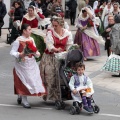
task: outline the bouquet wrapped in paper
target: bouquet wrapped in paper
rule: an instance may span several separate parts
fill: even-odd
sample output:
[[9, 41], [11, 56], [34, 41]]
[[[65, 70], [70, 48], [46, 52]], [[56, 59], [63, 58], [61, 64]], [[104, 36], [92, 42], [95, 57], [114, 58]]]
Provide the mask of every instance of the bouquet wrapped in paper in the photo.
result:
[[79, 49], [80, 48], [79, 45], [75, 44], [74, 44], [70, 46], [68, 50], [69, 51], [66, 51], [58, 53], [54, 53], [56, 58], [59, 60], [64, 60], [66, 57], [67, 53], [71, 50]]
[[94, 26], [93, 21], [89, 18], [88, 20], [87, 27], [93, 27]]
[[28, 41], [26, 41], [26, 47], [24, 49], [24, 53], [25, 55], [32, 54], [36, 53], [37, 49], [33, 44], [32, 42]]
[[[24, 55], [27, 56], [31, 57], [34, 56], [34, 55], [37, 51], [37, 49], [33, 44], [31, 41], [26, 41], [26, 45], [24, 49], [23, 50]], [[25, 60], [24, 56], [23, 58], [19, 57], [18, 60], [18, 62], [25, 61]]]

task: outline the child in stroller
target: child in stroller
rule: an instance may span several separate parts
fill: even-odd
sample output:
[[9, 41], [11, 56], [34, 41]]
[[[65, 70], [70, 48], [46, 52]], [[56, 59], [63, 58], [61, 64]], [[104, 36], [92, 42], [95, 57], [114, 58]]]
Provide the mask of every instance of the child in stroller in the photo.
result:
[[[83, 55], [81, 51], [79, 51], [81, 50], [76, 48], [71, 50], [67, 53], [65, 60], [62, 60], [60, 65], [59, 72], [59, 76], [61, 92], [61, 99], [56, 101], [55, 100], [55, 105], [56, 109], [61, 110], [59, 109], [64, 109], [65, 107], [65, 102], [64, 104], [63, 100], [72, 100], [72, 98], [74, 96], [71, 96], [71, 90], [74, 89], [74, 85], [73, 83], [73, 88], [70, 90], [71, 87], [68, 85], [71, 85], [71, 83], [70, 79], [72, 79], [71, 77], [77, 74], [76, 69], [76, 68], [75, 64], [80, 62], [83, 63]], [[70, 109], [70, 113], [73, 114], [77, 113], [78, 114], [80, 113], [82, 106], [83, 103], [79, 101], [81, 101], [80, 97], [82, 96], [79, 96], [78, 99], [75, 99], [73, 98], [75, 101], [74, 100], [73, 105]], [[92, 107], [94, 112], [97, 113], [99, 112], [99, 107], [95, 104], [94, 106], [90, 106]], [[95, 102], [92, 97], [90, 99], [92, 103], [96, 103]]]
[[[83, 63], [80, 62], [76, 64], [76, 69], [77, 73], [72, 76], [69, 83], [69, 86], [72, 92], [71, 93], [72, 97], [74, 100], [73, 105], [70, 109], [70, 114], [80, 113], [80, 109], [82, 108], [82, 104], [83, 104], [83, 108], [89, 113], [93, 113], [93, 112], [97, 113], [99, 112], [99, 108], [96, 104], [94, 107], [91, 105], [92, 99], [94, 103], [95, 103], [92, 97], [93, 93], [94, 93], [93, 84], [89, 77], [88, 78], [85, 74], [84, 76], [85, 66]], [[82, 102], [81, 100], [82, 98]]]
[[58, 99], [55, 103], [55, 105], [56, 109], [61, 110], [59, 109], [63, 109], [65, 108], [65, 104], [64, 104], [63, 100], [72, 100], [71, 94], [71, 90], [69, 88], [69, 83], [71, 76], [75, 74], [76, 72], [74, 69], [75, 63], [80, 62], [80, 61], [83, 62], [83, 56], [81, 51], [75, 47], [72, 47], [67, 54], [68, 55], [64, 55], [66, 56], [65, 59], [62, 59], [61, 62], [59, 69], [59, 73], [58, 76], [59, 78], [61, 91], [60, 92], [61, 97], [59, 101]]

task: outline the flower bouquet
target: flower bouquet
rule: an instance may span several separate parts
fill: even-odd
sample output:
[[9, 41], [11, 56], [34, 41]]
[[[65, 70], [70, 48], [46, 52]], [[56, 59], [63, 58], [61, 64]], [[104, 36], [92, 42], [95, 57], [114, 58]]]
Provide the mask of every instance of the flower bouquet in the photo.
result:
[[102, 15], [103, 11], [103, 8], [100, 8], [99, 11], [100, 11], [100, 15]]
[[89, 18], [88, 20], [87, 27], [93, 27], [94, 26], [93, 21]]
[[13, 18], [12, 17], [14, 16], [15, 8], [13, 7], [12, 6], [8, 13], [9, 17], [10, 15], [9, 22], [9, 28], [11, 29], [13, 26]]
[[8, 14], [9, 14], [10, 17], [14, 16], [15, 9], [16, 8], [12, 7], [11, 8]]
[[95, 12], [96, 16], [99, 17], [102, 15], [103, 11], [103, 9], [101, 7], [100, 9], [96, 9]]
[[34, 54], [37, 50], [37, 49], [33, 44], [32, 42], [28, 41], [26, 41], [26, 47], [24, 49], [24, 53], [25, 55]]
[[68, 51], [78, 49], [80, 48], [78, 44], [75, 44], [71, 45], [69, 49], [68, 50]]
[[76, 72], [75, 67], [71, 67], [70, 69], [70, 67], [66, 67], [64, 70], [65, 76], [70, 80], [71, 77], [75, 74], [76, 74]]
[[[33, 54], [37, 52], [37, 48], [35, 47], [31, 41], [26, 41], [26, 44], [24, 49], [23, 50], [24, 56], [28, 56], [31, 57], [35, 55]], [[23, 57], [21, 58], [20, 56], [18, 59], [18, 62], [25, 61], [25, 58]]]
[[56, 58], [59, 60], [64, 60], [65, 59], [68, 52], [69, 51], [73, 50], [81, 48], [78, 46], [80, 45], [74, 44], [72, 45], [71, 45], [69, 49], [68, 50], [68, 51], [64, 51], [59, 53], [54, 53]]

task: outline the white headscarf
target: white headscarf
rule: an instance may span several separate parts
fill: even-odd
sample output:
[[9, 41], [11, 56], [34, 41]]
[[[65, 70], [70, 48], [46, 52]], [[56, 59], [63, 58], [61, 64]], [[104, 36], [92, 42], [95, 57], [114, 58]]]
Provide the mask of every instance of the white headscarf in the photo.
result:
[[[93, 19], [94, 29], [97, 36], [98, 34], [97, 28], [95, 22], [96, 24], [96, 18], [92, 10], [94, 10], [87, 7], [89, 11], [89, 14], [90, 12], [93, 16], [92, 21]], [[82, 8], [78, 18], [79, 20], [86, 21], [89, 17], [88, 13], [86, 18], [84, 18], [82, 16], [82, 10], [86, 9], [84, 8], [86, 7]]]
[[78, 19], [81, 20], [85, 21], [86, 20], [89, 18], [89, 15], [87, 14], [86, 18], [83, 18], [82, 15], [82, 13], [83, 15], [82, 10], [85, 10], [85, 6], [84, 8], [82, 8], [79, 14]]
[[93, 10], [96, 10], [98, 5], [98, 1], [95, 1], [93, 5]]
[[[101, 21], [103, 21], [106, 14], [107, 13], [108, 13], [108, 5], [106, 5], [103, 11], [101, 19], [103, 20]], [[111, 3], [111, 8], [109, 10], [110, 10], [109, 13], [112, 13], [113, 11], [113, 5]]]
[[120, 12], [119, 4], [120, 3], [116, 2], [112, 5], [115, 6], [113, 5], [118, 5], [118, 12]]

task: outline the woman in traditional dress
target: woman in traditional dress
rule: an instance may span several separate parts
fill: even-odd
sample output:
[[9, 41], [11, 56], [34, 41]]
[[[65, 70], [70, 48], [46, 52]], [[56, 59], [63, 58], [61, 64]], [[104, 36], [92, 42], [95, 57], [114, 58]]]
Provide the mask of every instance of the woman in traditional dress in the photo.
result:
[[101, 4], [97, 1], [95, 1], [93, 5], [93, 7], [94, 13], [96, 17], [99, 24], [97, 27], [97, 29], [100, 35], [104, 30], [104, 28], [103, 23], [101, 19], [101, 17], [103, 9], [99, 7], [100, 5]]
[[113, 5], [113, 12], [112, 12], [114, 16], [118, 14], [120, 14], [119, 3], [115, 2]]
[[88, 23], [91, 24], [88, 22], [94, 19], [93, 13], [92, 15], [91, 12], [89, 8], [83, 8], [79, 15], [76, 25], [78, 28], [77, 33], [76, 31], [75, 39], [74, 43], [78, 43], [76, 44], [80, 45], [80, 49], [82, 50], [84, 56], [84, 60], [87, 60], [87, 57], [92, 56], [99, 56], [100, 54], [100, 50], [98, 42], [100, 43], [104, 42], [101, 36], [100, 36], [96, 34], [93, 25], [94, 27], [93, 22], [90, 27], [88, 24]]
[[27, 14], [23, 16], [22, 23], [22, 24], [26, 24], [25, 23], [30, 25], [32, 29], [33, 28], [38, 28], [38, 25], [39, 21], [45, 18], [44, 15], [42, 15], [39, 11], [39, 9], [32, 6], [29, 6], [28, 9], [28, 13]]
[[53, 19], [52, 22], [53, 29], [50, 29], [47, 33], [46, 42], [46, 46], [47, 48], [44, 53], [40, 63], [41, 76], [47, 90], [48, 95], [43, 97], [44, 100], [48, 100], [46, 99], [53, 100], [59, 100], [60, 98], [60, 83], [58, 77], [58, 71], [60, 62], [59, 62], [57, 58], [56, 60], [55, 53], [62, 53], [64, 51], [68, 50], [68, 49], [73, 43], [72, 35], [71, 32], [66, 29], [63, 28], [64, 23], [63, 19], [58, 17], [58, 18]]
[[[70, 30], [68, 29], [70, 28], [67, 22], [65, 20], [64, 22], [64, 27], [63, 25], [64, 29]], [[47, 30], [53, 29], [52, 22], [48, 25]], [[53, 16], [51, 19], [51, 21], [59, 17], [56, 16]], [[64, 18], [63, 19], [64, 21]]]
[[40, 71], [35, 59], [35, 57], [39, 57], [40, 55], [41, 54], [37, 51], [33, 53], [25, 54], [24, 50], [28, 41], [29, 42], [35, 47], [35, 44], [33, 38], [30, 37], [31, 32], [31, 28], [30, 25], [26, 24], [23, 24], [21, 28], [22, 34], [22, 36], [18, 37], [14, 43], [12, 44], [13, 46], [10, 52], [11, 55], [15, 57], [15, 66], [13, 70], [14, 78], [14, 89], [15, 94], [18, 94], [18, 104], [20, 104], [22, 98], [22, 101], [23, 107], [28, 108], [30, 108], [31, 107], [27, 100], [27, 96], [40, 96], [44, 94], [45, 94], [45, 88], [44, 88], [40, 74]]
[[104, 10], [104, 9], [106, 5], [106, 1], [104, 0], [102, 1], [102, 5], [99, 7]]
[[102, 16], [101, 18], [104, 24], [104, 30], [108, 25], [108, 15], [112, 13], [113, 11], [113, 4], [112, 6], [111, 2], [108, 2], [106, 6], [103, 11]]

